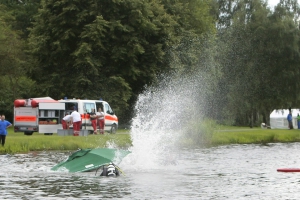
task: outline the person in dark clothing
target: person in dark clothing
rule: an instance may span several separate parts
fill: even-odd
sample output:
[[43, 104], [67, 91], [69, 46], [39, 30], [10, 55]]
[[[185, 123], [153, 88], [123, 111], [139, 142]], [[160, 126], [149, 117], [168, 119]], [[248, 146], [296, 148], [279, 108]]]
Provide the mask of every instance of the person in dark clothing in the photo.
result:
[[292, 114], [290, 110], [289, 113], [287, 117], [289, 129], [293, 129], [292, 116]]
[[300, 129], [300, 117], [299, 112], [297, 116], [297, 121], [298, 129]]
[[[109, 164], [104, 165], [99, 168], [97, 168], [102, 170], [102, 173], [101, 171], [100, 176], [115, 177], [120, 176], [120, 172], [118, 167], [112, 163], [107, 163]], [[97, 169], [96, 174], [97, 174], [97, 170], [98, 171]]]

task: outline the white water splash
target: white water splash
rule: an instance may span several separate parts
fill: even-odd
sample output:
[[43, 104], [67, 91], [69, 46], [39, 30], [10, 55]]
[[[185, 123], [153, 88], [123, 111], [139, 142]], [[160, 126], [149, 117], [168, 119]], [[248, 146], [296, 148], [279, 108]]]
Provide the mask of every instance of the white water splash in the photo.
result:
[[158, 86], [147, 88], [139, 97], [135, 107], [136, 115], [132, 122], [131, 132], [132, 146], [130, 150], [132, 153], [127, 156], [122, 162], [122, 165], [131, 167], [138, 169], [157, 169], [176, 164], [179, 155], [178, 152], [178, 143], [181, 139], [184, 131], [192, 119], [199, 116], [199, 109], [197, 98], [198, 95], [196, 91], [200, 88], [195, 79], [181, 77], [172, 79], [166, 78]]

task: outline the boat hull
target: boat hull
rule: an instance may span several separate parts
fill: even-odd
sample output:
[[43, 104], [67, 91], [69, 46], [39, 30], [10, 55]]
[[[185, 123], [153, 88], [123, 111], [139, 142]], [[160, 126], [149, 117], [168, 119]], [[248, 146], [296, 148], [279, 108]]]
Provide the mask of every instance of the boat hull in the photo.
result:
[[97, 148], [95, 149], [82, 149], [75, 152], [71, 155], [64, 161], [51, 168], [52, 171], [67, 171], [72, 173], [77, 172], [86, 172], [93, 171], [97, 169], [101, 166], [102, 166], [111, 162], [118, 164], [120, 163], [122, 159], [130, 153], [130, 151], [114, 149], [102, 148]]

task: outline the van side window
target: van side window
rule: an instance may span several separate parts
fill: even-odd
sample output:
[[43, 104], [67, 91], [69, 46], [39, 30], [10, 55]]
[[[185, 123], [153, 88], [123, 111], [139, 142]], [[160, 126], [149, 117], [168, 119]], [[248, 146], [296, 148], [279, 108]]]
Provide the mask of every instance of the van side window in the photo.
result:
[[110, 104], [104, 104], [106, 112], [106, 113], [111, 114], [113, 114], [113, 111], [109, 105]]
[[92, 109], [95, 109], [95, 104], [93, 103], [84, 103], [83, 108], [85, 113], [91, 113]]

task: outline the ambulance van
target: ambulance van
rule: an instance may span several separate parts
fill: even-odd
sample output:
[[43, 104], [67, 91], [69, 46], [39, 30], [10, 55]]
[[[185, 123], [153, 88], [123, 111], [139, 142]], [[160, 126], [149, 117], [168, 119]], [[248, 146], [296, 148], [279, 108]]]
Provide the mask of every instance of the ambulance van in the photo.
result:
[[20, 99], [16, 99], [14, 102], [14, 132], [24, 132], [25, 135], [31, 135], [35, 132], [42, 133], [46, 135], [51, 135], [56, 132], [61, 126], [60, 122], [64, 115], [65, 105], [55, 100], [50, 97], [38, 97], [40, 98]]
[[[118, 128], [118, 118], [110, 106], [106, 101], [100, 100], [92, 100], [70, 99], [64, 99], [62, 100], [57, 100], [60, 102], [65, 104], [65, 114], [71, 114], [74, 109], [78, 111], [81, 115], [82, 121], [82, 125], [81, 129], [87, 130], [90, 132], [88, 133], [93, 133], [93, 127], [91, 126], [91, 122], [89, 112], [90, 114], [93, 108], [97, 112], [99, 107], [100, 108], [101, 108], [105, 115], [105, 131], [115, 134]], [[97, 125], [97, 129], [99, 129], [98, 123]]]

